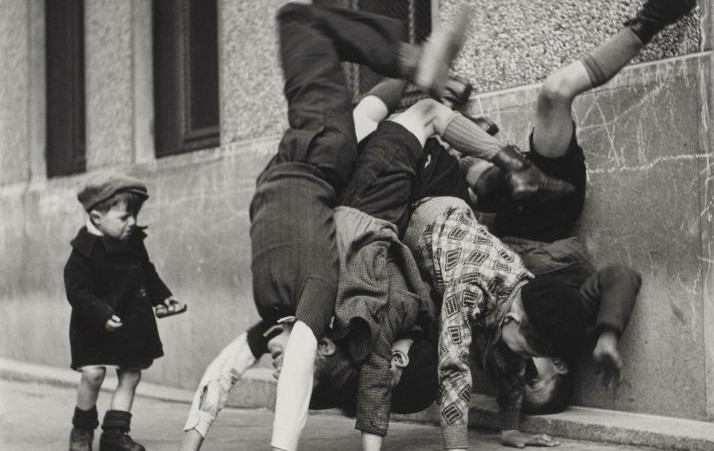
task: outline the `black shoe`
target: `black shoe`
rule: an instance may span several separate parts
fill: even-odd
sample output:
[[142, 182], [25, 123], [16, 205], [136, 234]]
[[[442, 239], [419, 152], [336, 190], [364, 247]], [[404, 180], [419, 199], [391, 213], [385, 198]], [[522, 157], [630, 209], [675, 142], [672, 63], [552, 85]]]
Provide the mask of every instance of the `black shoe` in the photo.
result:
[[92, 451], [92, 444], [94, 436], [94, 431], [87, 429], [82, 429], [75, 427], [73, 427], [70, 434], [70, 440], [69, 451]]
[[101, 434], [100, 441], [100, 451], [146, 451], [144, 446], [133, 441], [128, 432], [124, 432], [117, 430], [106, 430]]
[[531, 199], [550, 200], [560, 198], [574, 192], [575, 188], [572, 184], [550, 177], [545, 174], [531, 162], [525, 158], [515, 146], [505, 146], [491, 161], [506, 172], [506, 179], [512, 199], [517, 202], [523, 202]]
[[649, 42], [655, 34], [665, 27], [677, 21], [691, 11], [696, 5], [696, 0], [648, 0], [640, 10], [635, 18], [625, 23], [626, 26], [630, 26], [642, 41], [644, 43]]

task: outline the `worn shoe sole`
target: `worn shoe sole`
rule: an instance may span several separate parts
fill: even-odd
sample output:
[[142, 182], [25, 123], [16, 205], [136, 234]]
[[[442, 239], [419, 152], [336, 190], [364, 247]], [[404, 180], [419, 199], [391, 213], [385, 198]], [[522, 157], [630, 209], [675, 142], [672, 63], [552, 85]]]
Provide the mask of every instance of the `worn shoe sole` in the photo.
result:
[[470, 8], [464, 8], [451, 23], [435, 31], [425, 43], [415, 79], [417, 85], [435, 99], [440, 99], [443, 95], [451, 64], [456, 56], [463, 46], [465, 39], [465, 35], [470, 16]]

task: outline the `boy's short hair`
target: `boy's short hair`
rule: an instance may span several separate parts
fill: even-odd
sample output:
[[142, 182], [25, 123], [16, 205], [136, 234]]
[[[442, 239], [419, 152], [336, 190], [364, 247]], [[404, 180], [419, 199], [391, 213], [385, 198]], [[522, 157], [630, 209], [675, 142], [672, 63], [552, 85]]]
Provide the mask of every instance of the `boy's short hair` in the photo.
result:
[[413, 337], [414, 341], [408, 351], [409, 363], [403, 370], [399, 384], [392, 389], [391, 412], [405, 414], [420, 412], [428, 407], [434, 402], [438, 388], [438, 358], [436, 349], [429, 339], [420, 334]]
[[356, 403], [358, 383], [358, 370], [352, 362], [342, 342], [335, 340], [335, 352], [331, 355], [316, 359], [315, 366], [315, 383], [313, 387], [309, 408], [319, 410], [333, 408], [342, 408], [348, 416], [356, 407]]
[[[87, 213], [94, 209], [105, 212], [115, 205], [121, 202], [127, 202], [127, 207], [138, 210], [146, 199], [149, 197], [145, 184], [138, 179], [121, 173], [101, 173], [89, 178], [77, 197]], [[127, 196], [120, 199], [115, 202], [111, 199], [121, 193], [132, 193], [136, 197]]]
[[558, 278], [551, 276], [539, 276], [525, 284], [521, 292], [521, 298], [526, 317], [525, 323], [531, 325], [544, 342], [534, 343], [544, 355], [553, 355], [565, 358], [572, 356], [577, 350], [581, 343], [587, 320], [585, 309], [578, 290], [568, 285]]

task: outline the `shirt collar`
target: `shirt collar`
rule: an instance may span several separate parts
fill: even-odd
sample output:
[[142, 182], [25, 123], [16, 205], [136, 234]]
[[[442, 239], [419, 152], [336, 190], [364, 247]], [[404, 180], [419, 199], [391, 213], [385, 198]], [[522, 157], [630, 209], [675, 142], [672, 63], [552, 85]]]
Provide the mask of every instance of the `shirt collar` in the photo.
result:
[[[81, 228], [77, 235], [71, 242], [71, 246], [87, 258], [91, 256], [95, 243], [98, 241], [102, 242], [108, 252], [119, 252], [125, 250], [127, 246], [119, 245], [111, 239], [105, 237], [91, 221], [87, 220], [86, 226]], [[141, 241], [145, 239], [146, 235], [145, 230], [147, 226], [137, 226], [130, 240], [136, 240]]]

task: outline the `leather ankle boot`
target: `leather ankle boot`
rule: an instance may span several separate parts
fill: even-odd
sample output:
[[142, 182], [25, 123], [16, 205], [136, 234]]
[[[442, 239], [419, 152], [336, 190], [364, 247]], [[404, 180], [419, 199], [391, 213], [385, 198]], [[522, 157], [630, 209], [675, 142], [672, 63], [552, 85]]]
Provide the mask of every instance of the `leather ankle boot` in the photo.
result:
[[662, 29], [675, 22], [688, 13], [696, 6], [696, 0], [648, 0], [639, 11], [634, 19], [627, 21], [624, 25], [631, 27], [635, 33], [645, 45], [648, 42]]
[[84, 429], [73, 427], [70, 434], [70, 438], [69, 451], [92, 451], [92, 444], [94, 436], [94, 431], [92, 430]]
[[509, 145], [501, 149], [491, 161], [496, 165], [506, 171], [506, 180], [512, 197], [515, 201], [520, 202], [535, 198], [542, 200], [556, 199], [568, 195], [576, 190], [572, 184], [547, 176], [531, 162], [525, 158], [515, 146]]
[[103, 431], [100, 438], [100, 451], [145, 451], [145, 447], [133, 441], [129, 434], [131, 417], [131, 413], [129, 412], [114, 410], [108, 410], [105, 415], [102, 427]]
[[121, 431], [117, 429], [109, 429], [102, 432], [100, 440], [100, 451], [146, 451], [144, 446], [133, 441], [133, 440], [127, 431]]

